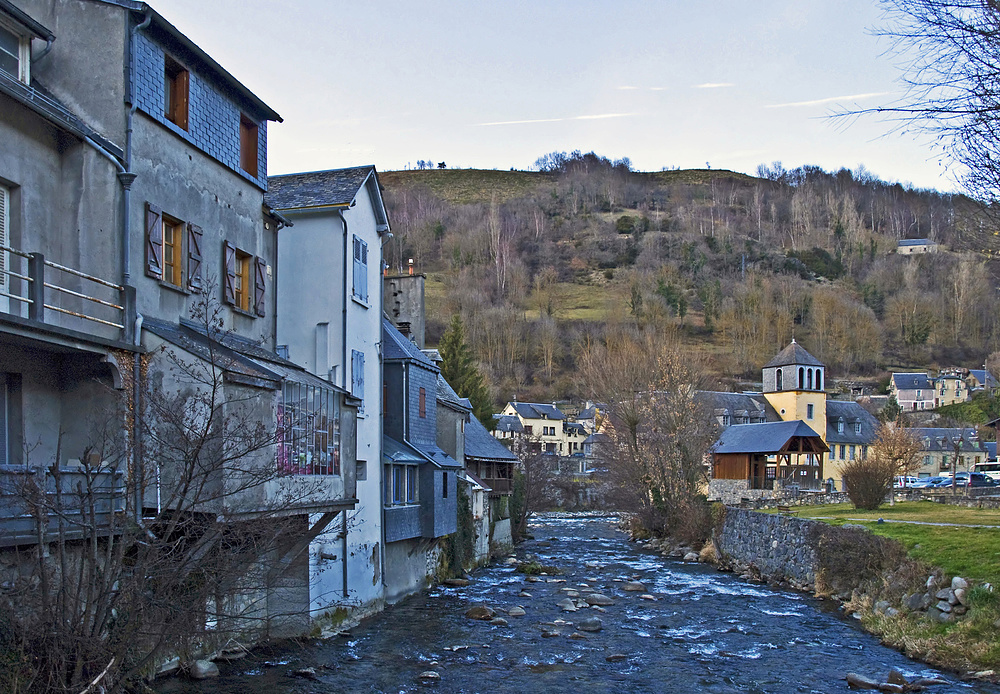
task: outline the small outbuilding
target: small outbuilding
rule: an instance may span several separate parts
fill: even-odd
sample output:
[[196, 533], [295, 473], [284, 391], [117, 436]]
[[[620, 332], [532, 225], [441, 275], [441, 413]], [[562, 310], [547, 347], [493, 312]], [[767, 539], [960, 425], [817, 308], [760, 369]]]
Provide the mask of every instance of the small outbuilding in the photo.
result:
[[808, 490], [819, 490], [822, 486], [824, 454], [830, 451], [820, 435], [801, 420], [729, 426], [713, 446], [712, 478], [708, 496], [727, 502], [737, 502], [744, 498], [759, 498], [773, 496], [775, 492], [791, 487]]

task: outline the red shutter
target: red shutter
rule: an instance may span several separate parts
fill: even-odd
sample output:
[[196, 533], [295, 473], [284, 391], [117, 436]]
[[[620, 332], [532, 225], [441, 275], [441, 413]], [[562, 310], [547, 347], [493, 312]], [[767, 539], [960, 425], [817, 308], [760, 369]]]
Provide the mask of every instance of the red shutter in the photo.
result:
[[235, 305], [236, 301], [235, 289], [236, 279], [236, 248], [228, 242], [224, 242], [224, 297], [224, 302], [231, 305]]
[[163, 241], [162, 232], [162, 211], [154, 205], [147, 202], [146, 209], [146, 241], [145, 245], [146, 265], [146, 274], [157, 279], [162, 279], [163, 275], [162, 252]]
[[255, 293], [254, 310], [257, 316], [265, 316], [266, 273], [267, 262], [262, 258], [256, 256], [255, 261], [255, 270], [254, 283]]
[[203, 233], [201, 228], [196, 225], [188, 223], [187, 228], [187, 275], [188, 289], [193, 292], [198, 293], [203, 289], [202, 272], [202, 257], [201, 246]]

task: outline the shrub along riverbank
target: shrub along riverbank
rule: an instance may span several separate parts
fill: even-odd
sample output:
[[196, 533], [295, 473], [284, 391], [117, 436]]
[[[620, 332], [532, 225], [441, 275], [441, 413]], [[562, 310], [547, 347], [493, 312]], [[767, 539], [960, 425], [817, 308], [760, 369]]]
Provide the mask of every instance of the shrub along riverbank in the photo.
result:
[[[873, 511], [860, 511], [848, 505], [796, 507], [795, 517], [817, 520], [833, 526], [852, 525], [846, 530], [855, 534], [863, 528], [874, 536], [896, 541], [906, 551], [895, 558], [887, 556], [883, 543], [862, 542], [870, 562], [877, 553], [878, 572], [860, 580], [849, 594], [834, 595], [843, 600], [846, 611], [857, 614], [865, 628], [911, 657], [945, 668], [995, 678], [1000, 670], [1000, 589], [993, 586], [1000, 586], [1000, 530], [974, 525], [1000, 525], [1000, 511], [958, 507], [920, 501], [903, 503]], [[819, 574], [834, 567], [824, 567], [838, 552], [820, 552], [818, 556]], [[968, 588], [962, 588], [962, 580], [951, 582], [954, 576], [969, 582]], [[865, 561], [855, 556], [851, 563]]]

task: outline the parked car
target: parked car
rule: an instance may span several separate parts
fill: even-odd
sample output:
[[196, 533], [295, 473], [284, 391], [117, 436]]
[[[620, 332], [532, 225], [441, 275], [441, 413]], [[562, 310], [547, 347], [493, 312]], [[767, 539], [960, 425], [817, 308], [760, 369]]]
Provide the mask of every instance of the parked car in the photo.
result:
[[911, 485], [914, 488], [930, 488], [935, 487], [948, 481], [949, 485], [951, 481], [950, 477], [938, 476], [933, 477], [919, 478], [915, 483]]
[[894, 487], [899, 488], [905, 488], [914, 487], [915, 483], [919, 482], [919, 478], [911, 476], [896, 476], [894, 483]]

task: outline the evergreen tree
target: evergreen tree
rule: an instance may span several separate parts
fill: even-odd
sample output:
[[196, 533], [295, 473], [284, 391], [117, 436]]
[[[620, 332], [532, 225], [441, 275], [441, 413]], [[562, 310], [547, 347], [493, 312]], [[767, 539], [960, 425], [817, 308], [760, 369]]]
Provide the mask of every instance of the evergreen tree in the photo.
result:
[[494, 416], [494, 405], [484, 378], [474, 363], [471, 351], [464, 339], [464, 331], [461, 318], [456, 314], [439, 342], [439, 351], [442, 359], [441, 370], [445, 379], [459, 395], [470, 400], [473, 408], [473, 413], [486, 428], [492, 431], [496, 424]]

